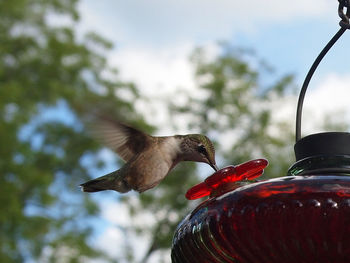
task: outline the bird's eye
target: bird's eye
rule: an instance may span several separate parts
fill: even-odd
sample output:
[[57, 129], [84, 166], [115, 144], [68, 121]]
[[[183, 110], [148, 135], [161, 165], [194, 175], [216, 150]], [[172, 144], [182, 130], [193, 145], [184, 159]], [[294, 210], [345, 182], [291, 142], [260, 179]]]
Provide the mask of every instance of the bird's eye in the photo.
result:
[[201, 154], [206, 154], [207, 153], [206, 149], [204, 145], [199, 145], [198, 148], [198, 152], [203, 153]]

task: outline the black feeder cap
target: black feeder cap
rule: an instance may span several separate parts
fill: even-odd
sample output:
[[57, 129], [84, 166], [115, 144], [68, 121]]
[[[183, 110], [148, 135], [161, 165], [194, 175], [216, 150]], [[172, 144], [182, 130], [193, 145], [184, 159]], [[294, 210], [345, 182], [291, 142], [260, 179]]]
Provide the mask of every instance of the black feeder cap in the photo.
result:
[[350, 133], [344, 132], [328, 132], [322, 133], [314, 134], [307, 136], [297, 141], [294, 147], [296, 157], [296, 161], [309, 157], [313, 156], [322, 155], [350, 155]]

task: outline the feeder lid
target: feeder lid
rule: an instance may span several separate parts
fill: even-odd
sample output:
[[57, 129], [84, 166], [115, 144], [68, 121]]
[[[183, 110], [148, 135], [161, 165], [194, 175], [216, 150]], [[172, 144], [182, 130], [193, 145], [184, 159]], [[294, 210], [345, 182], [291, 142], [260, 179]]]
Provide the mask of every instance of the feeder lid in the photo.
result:
[[295, 155], [297, 161], [308, 157], [320, 155], [350, 155], [350, 133], [344, 132], [327, 132], [323, 133], [313, 134], [305, 137], [297, 141], [294, 147]]

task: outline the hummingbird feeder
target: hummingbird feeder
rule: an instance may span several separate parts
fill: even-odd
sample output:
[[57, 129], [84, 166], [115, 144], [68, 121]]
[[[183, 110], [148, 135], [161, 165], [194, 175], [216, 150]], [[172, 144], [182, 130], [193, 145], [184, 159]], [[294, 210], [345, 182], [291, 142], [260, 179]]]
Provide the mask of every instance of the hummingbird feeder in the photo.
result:
[[350, 0], [339, 0], [340, 29], [321, 52], [308, 72], [301, 90], [297, 107], [296, 128], [296, 143], [294, 147], [297, 162], [291, 166], [286, 176], [248, 184], [246, 183], [260, 176], [268, 163], [263, 159], [254, 160], [235, 166], [228, 166], [216, 172], [201, 183], [188, 190], [186, 197], [191, 200], [207, 196], [209, 197], [182, 220], [178, 226], [173, 239], [171, 258], [173, 263], [213, 263], [220, 262], [257, 263], [313, 263], [317, 262], [340, 263], [350, 262], [350, 133], [338, 132], [330, 132], [314, 134], [301, 138], [301, 117], [303, 101], [307, 87], [318, 65], [328, 51], [347, 29], [350, 29]]

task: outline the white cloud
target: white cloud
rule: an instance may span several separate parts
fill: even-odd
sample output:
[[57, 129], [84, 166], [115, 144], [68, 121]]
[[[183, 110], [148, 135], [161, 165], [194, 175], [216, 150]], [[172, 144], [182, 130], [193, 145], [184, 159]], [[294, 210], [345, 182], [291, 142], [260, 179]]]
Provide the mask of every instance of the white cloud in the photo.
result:
[[[100, 235], [96, 242], [95, 246], [96, 246], [106, 252], [111, 258], [118, 259], [118, 262], [123, 263], [129, 263], [127, 256], [126, 250], [130, 248], [132, 254], [135, 259], [135, 262], [139, 262], [145, 254], [147, 249], [148, 249], [149, 239], [147, 236], [135, 235], [135, 233], [126, 232], [115, 226], [110, 226]], [[107, 263], [102, 261], [101, 263]]]
[[[181, 45], [156, 49], [152, 48], [130, 47], [119, 50], [115, 50], [109, 58], [111, 63], [119, 69], [121, 78], [127, 81], [131, 81], [135, 83], [143, 96], [150, 99], [147, 101], [140, 101], [135, 104], [137, 110], [146, 115], [146, 121], [159, 127], [171, 127], [168, 118], [167, 109], [168, 105], [164, 99], [169, 97], [172, 93], [171, 101], [179, 104], [183, 99], [184, 91], [180, 92], [180, 90], [185, 90], [186, 96], [190, 94], [199, 97], [201, 93], [196, 86], [194, 76], [195, 74], [193, 66], [189, 60], [189, 57], [196, 45], [188, 43]], [[207, 45], [206, 49], [209, 57], [214, 57], [219, 51], [218, 45]], [[158, 130], [159, 134], [166, 135], [175, 132], [168, 128]]]
[[[350, 106], [348, 97], [350, 86], [349, 87], [350, 79], [350, 75], [341, 75], [334, 73], [329, 73], [318, 81], [315, 88], [311, 88], [306, 94], [304, 104], [302, 128], [302, 132], [306, 130], [305, 134], [318, 132], [320, 132], [314, 129], [320, 128], [322, 120], [327, 116], [333, 115], [332, 120], [336, 122], [350, 123]], [[314, 125], [310, 125], [311, 122]]]
[[325, 111], [340, 110], [344, 108], [348, 111], [350, 110], [349, 98], [348, 96], [350, 89], [349, 82], [350, 84], [350, 75], [340, 75], [335, 73], [331, 73], [321, 78], [320, 82], [316, 88], [309, 91], [306, 95], [305, 101], [306, 107], [325, 110]]
[[[316, 83], [310, 86], [307, 91], [305, 96], [302, 113], [302, 125], [301, 127], [302, 137], [313, 133], [324, 132], [323, 127], [325, 123], [325, 119], [332, 115], [331, 122], [333, 124], [345, 124], [350, 123], [350, 106], [347, 95], [349, 92], [350, 75], [342, 75], [334, 73], [330, 73], [325, 76], [318, 77]], [[273, 112], [273, 120], [276, 122], [288, 120], [294, 125], [296, 116], [297, 104], [297, 97], [291, 96], [282, 100], [274, 101], [271, 109], [279, 109]], [[279, 132], [278, 127], [270, 126], [270, 131], [277, 136]]]
[[[104, 202], [101, 207], [102, 213], [102, 217], [108, 221], [122, 228], [125, 228], [129, 226], [131, 222], [136, 225], [152, 225], [156, 223], [154, 216], [146, 211], [143, 211], [143, 213], [138, 213], [139, 217], [132, 216], [129, 212], [129, 210], [126, 204], [118, 202]], [[135, 205], [139, 205], [138, 197], [138, 193], [132, 192], [128, 194], [132, 197], [128, 202]]]
[[108, 255], [114, 258], [118, 258], [118, 259], [123, 255], [124, 255], [123, 251], [124, 249], [125, 243], [124, 239], [125, 237], [123, 233], [119, 228], [111, 226], [111, 227], [106, 228], [106, 230], [99, 236], [94, 245], [106, 252]]
[[[156, 224], [154, 215], [145, 211], [136, 215], [131, 215], [127, 206], [127, 204], [119, 202], [109, 202], [104, 202], [100, 204], [102, 213], [100, 218], [105, 222], [106, 226], [105, 230], [99, 235], [94, 245], [102, 249], [112, 257], [117, 259], [124, 263], [129, 262], [125, 258], [125, 250], [130, 248], [137, 262], [139, 262], [145, 254], [148, 248], [150, 240], [147, 234], [137, 234], [133, 231], [127, 231], [132, 226], [130, 225], [139, 227], [152, 225]], [[138, 198], [136, 193], [133, 200], [132, 198], [130, 202], [138, 202], [137, 198]]]
[[193, 71], [188, 60], [188, 56], [194, 47], [192, 44], [185, 44], [180, 46], [176, 46], [172, 48], [158, 49], [152, 49], [132, 47], [125, 48], [120, 51], [116, 50], [109, 60], [119, 68], [123, 78], [132, 80], [141, 87], [140, 92], [144, 95], [157, 96], [164, 95], [170, 91], [174, 91], [178, 86], [194, 86], [193, 79]]

